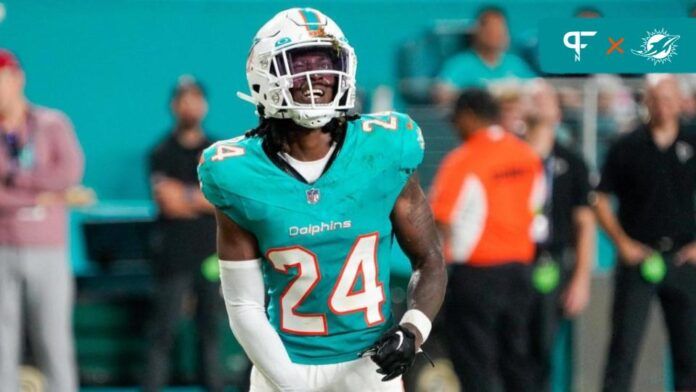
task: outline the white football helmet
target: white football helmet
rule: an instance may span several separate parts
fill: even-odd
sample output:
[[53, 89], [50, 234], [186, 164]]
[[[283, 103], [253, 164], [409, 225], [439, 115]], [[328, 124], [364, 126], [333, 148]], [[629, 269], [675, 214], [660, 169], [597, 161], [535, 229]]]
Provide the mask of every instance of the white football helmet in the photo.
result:
[[[310, 8], [293, 8], [278, 13], [259, 30], [255, 37], [248, 56], [246, 73], [251, 95], [237, 94], [242, 98], [262, 107], [260, 111], [265, 118], [291, 119], [298, 125], [308, 128], [317, 128], [325, 125], [334, 118], [344, 116], [346, 111], [353, 108], [355, 104], [355, 79], [357, 60], [354, 51], [335, 22], [317, 10]], [[319, 52], [328, 54], [332, 64], [323, 66], [319, 69], [293, 69], [293, 56], [308, 52]], [[313, 88], [313, 79], [319, 75], [331, 75], [335, 78], [334, 95], [332, 101], [328, 103], [315, 102], [324, 92]], [[309, 102], [297, 102], [293, 98], [291, 90], [294, 83], [305, 87], [305, 97]]]

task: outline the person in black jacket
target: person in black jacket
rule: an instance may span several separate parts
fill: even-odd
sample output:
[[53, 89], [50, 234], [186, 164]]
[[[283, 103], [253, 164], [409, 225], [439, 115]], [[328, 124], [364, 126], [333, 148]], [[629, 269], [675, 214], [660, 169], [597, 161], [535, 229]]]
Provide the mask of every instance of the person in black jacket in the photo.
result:
[[[561, 121], [561, 113], [557, 94], [553, 86], [539, 78], [529, 86], [526, 96], [531, 104], [526, 117], [527, 128], [525, 138], [543, 159], [546, 183], [546, 195], [542, 217], [545, 229], [537, 239], [537, 259], [535, 263], [536, 293], [531, 325], [532, 354], [536, 363], [538, 391], [550, 390], [551, 356], [556, 334], [561, 324], [569, 321], [583, 311], [589, 302], [591, 271], [594, 260], [595, 233], [596, 227], [593, 212], [589, 204], [590, 186], [588, 169], [582, 158], [556, 141], [556, 131]], [[543, 271], [555, 271], [558, 280], [548, 285], [538, 282]]]
[[222, 312], [218, 281], [212, 281], [202, 273], [202, 262], [216, 252], [216, 225], [213, 208], [204, 198], [198, 186], [197, 167], [201, 153], [212, 143], [202, 130], [202, 122], [207, 112], [207, 104], [203, 87], [191, 77], [183, 76], [173, 91], [171, 106], [176, 122], [170, 134], [154, 148], [150, 156], [150, 177], [154, 199], [159, 209], [154, 248], [154, 264], [155, 288], [152, 318], [148, 331], [150, 342], [147, 356], [144, 386], [144, 391], [158, 391], [168, 382], [169, 355], [178, 322], [182, 316], [185, 300], [195, 293], [196, 300], [196, 321], [200, 343], [200, 370], [203, 385], [210, 391], [222, 391], [222, 380], [219, 368], [218, 321]]
[[[645, 103], [650, 117], [648, 122], [620, 139], [612, 146], [608, 154], [597, 191], [596, 210], [601, 225], [613, 241], [618, 251], [618, 264], [616, 270], [611, 339], [604, 377], [604, 391], [627, 391], [631, 389], [631, 381], [652, 298], [657, 297], [661, 304], [669, 334], [675, 390], [696, 390], [696, 210], [694, 206], [696, 186], [696, 135], [686, 130], [679, 120], [681, 112], [681, 96], [678, 83], [674, 75], [651, 75], [647, 77]], [[618, 215], [612, 210], [610, 197], [613, 193], [618, 200]]]

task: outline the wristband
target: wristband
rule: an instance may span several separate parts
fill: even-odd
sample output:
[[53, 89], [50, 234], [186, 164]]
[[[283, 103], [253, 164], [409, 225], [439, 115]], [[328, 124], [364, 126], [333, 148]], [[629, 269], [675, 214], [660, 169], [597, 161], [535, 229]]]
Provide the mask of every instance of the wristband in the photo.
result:
[[409, 309], [403, 316], [399, 324], [402, 325], [406, 323], [413, 325], [419, 331], [423, 341], [422, 344], [426, 341], [431, 331], [432, 323], [428, 317], [421, 311], [417, 309]]

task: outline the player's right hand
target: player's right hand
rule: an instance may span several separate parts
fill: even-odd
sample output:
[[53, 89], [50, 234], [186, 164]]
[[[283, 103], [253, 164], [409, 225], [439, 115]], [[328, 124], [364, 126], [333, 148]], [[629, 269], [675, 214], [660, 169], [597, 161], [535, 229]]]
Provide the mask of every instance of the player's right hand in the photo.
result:
[[395, 326], [384, 334], [370, 347], [360, 354], [362, 357], [369, 356], [380, 368], [376, 371], [384, 376], [381, 381], [389, 381], [403, 374], [413, 365], [416, 355], [416, 342], [415, 335], [407, 329], [402, 326]]

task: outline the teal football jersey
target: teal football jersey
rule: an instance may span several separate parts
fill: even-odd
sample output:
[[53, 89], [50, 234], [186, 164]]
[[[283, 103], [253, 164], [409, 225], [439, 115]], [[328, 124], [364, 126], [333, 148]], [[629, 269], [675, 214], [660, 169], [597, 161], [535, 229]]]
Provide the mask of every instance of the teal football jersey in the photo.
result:
[[395, 241], [389, 216], [397, 198], [409, 177], [422, 161], [424, 148], [423, 136], [417, 124], [406, 115], [397, 112], [363, 116], [348, 123], [343, 145], [330, 166], [316, 182], [308, 184], [290, 175], [273, 163], [263, 150], [261, 137], [238, 138], [216, 143], [204, 152], [199, 170], [202, 190], [209, 201], [238, 224], [256, 236], [264, 258], [263, 273], [269, 300], [267, 311], [269, 319], [278, 332], [293, 362], [303, 364], [332, 364], [356, 359], [359, 352], [370, 346], [392, 323], [389, 287], [391, 249]]

